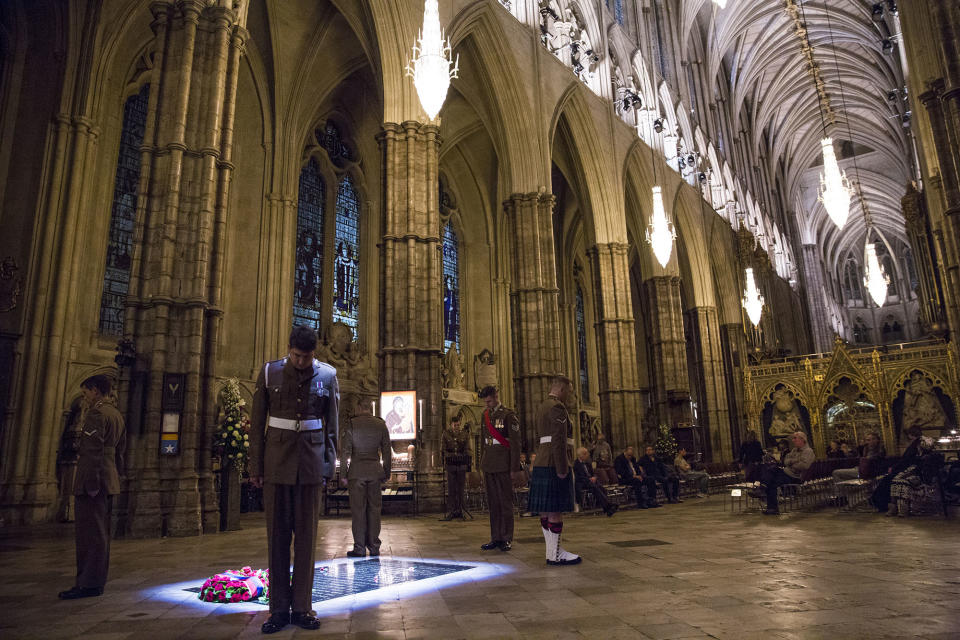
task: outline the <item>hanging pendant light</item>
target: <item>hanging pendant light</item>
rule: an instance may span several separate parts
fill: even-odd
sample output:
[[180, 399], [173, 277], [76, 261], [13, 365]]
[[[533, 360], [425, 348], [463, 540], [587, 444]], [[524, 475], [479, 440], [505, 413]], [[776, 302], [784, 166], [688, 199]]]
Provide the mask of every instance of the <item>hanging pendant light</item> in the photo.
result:
[[713, 0], [714, 4], [715, 4], [721, 9], [725, 9], [727, 0]]
[[851, 195], [851, 189], [846, 175], [840, 170], [831, 138], [825, 137], [821, 142], [823, 157], [824, 172], [820, 177], [820, 190], [819, 197], [832, 221], [836, 224], [838, 228], [842, 229], [847, 220], [849, 214]]
[[864, 283], [873, 300], [881, 308], [885, 302], [890, 281], [879, 262], [876, 250], [876, 245], [868, 240], [865, 249], [865, 272]]
[[747, 313], [749, 319], [755, 326], [759, 325], [762, 314], [764, 302], [764, 297], [760, 294], [756, 284], [753, 269], [748, 266], [745, 271], [745, 276], [746, 286], [743, 299], [742, 304]]
[[451, 48], [448, 40], [444, 40], [439, 19], [438, 0], [425, 0], [423, 23], [422, 29], [413, 48], [413, 59], [406, 65], [406, 74], [412, 78], [421, 104], [432, 121], [439, 112], [445, 99], [451, 79], [458, 77], [459, 55], [454, 63], [451, 58]]
[[677, 236], [673, 225], [668, 221], [663, 202], [661, 186], [654, 186], [652, 191], [653, 203], [653, 213], [646, 234], [646, 240], [651, 246], [655, 256], [662, 267], [666, 267], [672, 253], [673, 240]]

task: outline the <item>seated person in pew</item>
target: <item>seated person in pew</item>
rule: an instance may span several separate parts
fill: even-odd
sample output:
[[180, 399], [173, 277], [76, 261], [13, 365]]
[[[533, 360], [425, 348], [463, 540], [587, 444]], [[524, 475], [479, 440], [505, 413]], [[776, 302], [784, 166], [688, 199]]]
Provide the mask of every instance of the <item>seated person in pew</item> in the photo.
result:
[[799, 483], [802, 475], [815, 462], [815, 454], [808, 444], [806, 434], [799, 431], [790, 436], [794, 447], [782, 457], [782, 466], [773, 466], [764, 469], [760, 483], [766, 487], [767, 506], [763, 514], [772, 515], [779, 515], [779, 505], [777, 491], [781, 485]]
[[608, 517], [613, 515], [618, 510], [618, 506], [610, 503], [605, 490], [593, 469], [589, 451], [581, 446], [577, 451], [577, 458], [574, 463], [575, 485], [578, 496], [582, 492], [586, 491], [592, 494], [596, 501], [597, 505], [601, 507]]
[[693, 470], [686, 458], [686, 449], [681, 447], [678, 452], [674, 462], [674, 467], [681, 478], [689, 482], [696, 483], [698, 488], [697, 493], [697, 497], [707, 497], [709, 490], [709, 485], [710, 475], [705, 471]]

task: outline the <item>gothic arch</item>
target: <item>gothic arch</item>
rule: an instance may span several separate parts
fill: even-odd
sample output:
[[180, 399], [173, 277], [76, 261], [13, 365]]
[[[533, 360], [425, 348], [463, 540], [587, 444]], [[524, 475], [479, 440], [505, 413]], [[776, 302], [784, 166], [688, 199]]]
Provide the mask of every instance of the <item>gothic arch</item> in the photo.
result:
[[704, 227], [700, 208], [706, 206], [695, 190], [682, 183], [676, 192], [673, 209], [674, 224], [677, 228], [677, 244], [682, 243], [687, 257], [690, 281], [688, 285], [692, 294], [691, 306], [715, 307], [716, 303], [710, 259], [710, 254], [701, 231]]

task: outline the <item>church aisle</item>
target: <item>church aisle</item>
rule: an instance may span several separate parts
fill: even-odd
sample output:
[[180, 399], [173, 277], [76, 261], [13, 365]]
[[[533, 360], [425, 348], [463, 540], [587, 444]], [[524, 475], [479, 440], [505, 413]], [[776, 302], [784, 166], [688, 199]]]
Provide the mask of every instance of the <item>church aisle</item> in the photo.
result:
[[[513, 552], [481, 552], [488, 524], [482, 515], [472, 522], [440, 523], [434, 517], [392, 517], [384, 521], [384, 560], [399, 557], [444, 565], [452, 562], [478, 566], [462, 580], [448, 576], [408, 589], [403, 585], [315, 604], [323, 624], [316, 633], [288, 627], [273, 638], [622, 638], [659, 640], [673, 638], [757, 639], [958, 637], [960, 620], [954, 605], [960, 594], [960, 551], [955, 544], [960, 521], [929, 518], [889, 519], [874, 514], [794, 513], [777, 519], [724, 513], [717, 497], [645, 512], [627, 511], [610, 518], [588, 515], [572, 518], [564, 533], [564, 545], [585, 558], [578, 567], [546, 567], [537, 518], [519, 518]], [[241, 531], [201, 537], [114, 541], [109, 583], [104, 597], [58, 602], [56, 592], [71, 585], [73, 569], [72, 526], [37, 529], [33, 535], [0, 532], [0, 559], [6, 571], [8, 589], [1, 595], [0, 638], [119, 640], [130, 638], [257, 638], [267, 614], [264, 606], [201, 604], [187, 588], [200, 586], [205, 578], [224, 569], [266, 564], [266, 543], [261, 514], [245, 514]], [[317, 556], [330, 572], [342, 566], [351, 538], [349, 517], [320, 520]]]

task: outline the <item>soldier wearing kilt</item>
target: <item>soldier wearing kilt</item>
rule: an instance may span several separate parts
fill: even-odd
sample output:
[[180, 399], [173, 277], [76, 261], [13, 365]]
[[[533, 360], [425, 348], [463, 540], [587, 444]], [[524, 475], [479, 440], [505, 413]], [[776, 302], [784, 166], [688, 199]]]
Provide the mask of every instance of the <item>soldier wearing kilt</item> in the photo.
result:
[[573, 444], [572, 424], [566, 408], [566, 402], [573, 392], [573, 382], [565, 376], [558, 376], [553, 379], [548, 397], [538, 410], [536, 425], [536, 436], [538, 444], [536, 459], [530, 481], [529, 511], [541, 513], [541, 525], [546, 545], [546, 561], [548, 565], [571, 565], [581, 563], [581, 557], [564, 550], [559, 544], [563, 527], [562, 514], [574, 510], [573, 478], [571, 473]]

